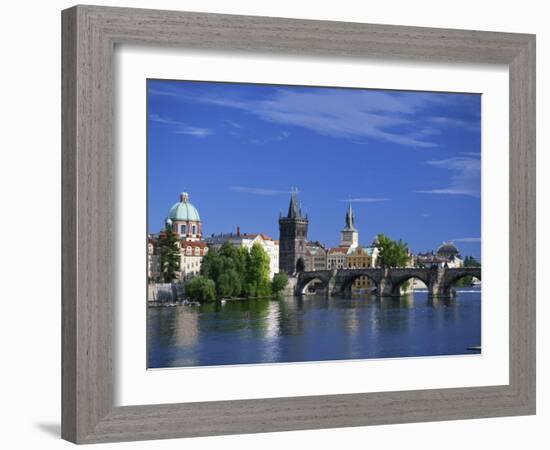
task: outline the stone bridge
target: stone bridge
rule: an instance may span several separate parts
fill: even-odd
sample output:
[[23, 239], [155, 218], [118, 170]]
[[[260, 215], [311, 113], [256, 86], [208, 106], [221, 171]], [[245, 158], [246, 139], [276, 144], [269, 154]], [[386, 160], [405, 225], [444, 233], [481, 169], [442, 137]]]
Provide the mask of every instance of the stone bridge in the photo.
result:
[[329, 294], [340, 295], [350, 295], [353, 282], [360, 277], [365, 276], [371, 280], [377, 295], [385, 297], [397, 297], [401, 295], [401, 287], [407, 281], [415, 278], [420, 280], [426, 285], [430, 295], [436, 297], [451, 297], [452, 289], [458, 280], [466, 276], [471, 276], [481, 280], [481, 267], [466, 267], [464, 268], [376, 268], [346, 269], [300, 272], [297, 277], [295, 291], [298, 296], [304, 294], [309, 284], [314, 281], [320, 282]]

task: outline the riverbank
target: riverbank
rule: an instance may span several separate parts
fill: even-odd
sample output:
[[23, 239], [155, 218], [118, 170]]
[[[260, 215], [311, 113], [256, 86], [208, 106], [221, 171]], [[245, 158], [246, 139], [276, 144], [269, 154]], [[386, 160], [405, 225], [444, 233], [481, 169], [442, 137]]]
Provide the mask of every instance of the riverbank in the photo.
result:
[[275, 301], [281, 298], [278, 296], [270, 296], [268, 297], [252, 297], [228, 298], [218, 299], [214, 301], [210, 302], [201, 302], [195, 301], [188, 299], [173, 301], [148, 301], [146, 306], [153, 308], [165, 307], [188, 306], [199, 306], [205, 304], [224, 304], [227, 302], [232, 302], [257, 301], [266, 300]]

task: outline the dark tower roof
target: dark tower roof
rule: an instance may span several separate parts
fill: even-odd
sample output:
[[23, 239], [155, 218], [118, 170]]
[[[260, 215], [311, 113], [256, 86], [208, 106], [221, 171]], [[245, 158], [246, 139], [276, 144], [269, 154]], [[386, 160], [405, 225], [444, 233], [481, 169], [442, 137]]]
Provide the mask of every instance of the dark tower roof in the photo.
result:
[[291, 193], [291, 197], [288, 211], [287, 218], [296, 219], [303, 219], [301, 209], [298, 203], [297, 198], [296, 192], [294, 189]]
[[351, 230], [355, 230], [354, 223], [355, 220], [350, 200], [348, 207], [348, 209], [346, 213], [346, 217], [345, 221], [346, 225], [345, 229]]

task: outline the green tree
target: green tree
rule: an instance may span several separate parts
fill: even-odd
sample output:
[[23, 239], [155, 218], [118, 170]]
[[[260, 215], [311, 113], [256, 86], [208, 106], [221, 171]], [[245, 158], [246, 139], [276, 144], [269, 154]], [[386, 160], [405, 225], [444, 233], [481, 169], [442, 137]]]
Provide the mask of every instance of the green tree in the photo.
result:
[[239, 247], [236, 251], [235, 258], [234, 263], [235, 261], [235, 269], [237, 272], [241, 281], [241, 295], [244, 295], [244, 285], [246, 278], [247, 269], [250, 263], [249, 264], [250, 255], [247, 249], [243, 247]]
[[237, 297], [241, 295], [242, 287], [241, 279], [239, 275], [235, 269], [231, 268], [219, 276], [215, 283], [216, 289], [217, 294], [219, 298], [228, 297]]
[[407, 243], [401, 240], [396, 241], [383, 234], [379, 234], [377, 237], [379, 252], [380, 250], [379, 257], [381, 267], [405, 267], [409, 261], [409, 255]]
[[481, 267], [481, 263], [474, 257], [472, 256], [466, 256], [464, 260], [464, 267]]
[[[464, 267], [481, 267], [481, 264], [475, 257], [471, 256], [466, 256], [464, 259], [463, 263]], [[456, 287], [462, 287], [471, 286], [473, 281], [473, 277], [469, 275], [465, 276], [458, 280], [455, 284]]]
[[275, 274], [272, 281], [272, 290], [273, 294], [278, 294], [283, 291], [286, 286], [288, 282], [288, 276], [285, 272], [281, 272], [276, 274]]
[[177, 273], [180, 269], [180, 252], [176, 235], [173, 232], [169, 226], [167, 226], [164, 232], [160, 234], [158, 243], [159, 249], [160, 261], [161, 277], [164, 282], [171, 282], [177, 277]]
[[198, 274], [185, 284], [185, 291], [187, 296], [194, 300], [202, 302], [206, 302], [215, 301], [216, 297], [216, 289], [214, 281]]
[[213, 281], [217, 298], [230, 297], [266, 297], [272, 294], [272, 284], [269, 278], [269, 269], [270, 261], [268, 255], [259, 244], [254, 244], [250, 251], [243, 247], [235, 248], [231, 243], [226, 242], [217, 250], [212, 248], [203, 259], [201, 266], [201, 275]]
[[259, 244], [254, 244], [250, 251], [250, 256], [248, 259], [246, 274], [248, 290], [252, 295], [249, 296], [263, 297], [271, 296], [271, 285], [269, 277], [270, 261], [268, 254], [265, 251]]

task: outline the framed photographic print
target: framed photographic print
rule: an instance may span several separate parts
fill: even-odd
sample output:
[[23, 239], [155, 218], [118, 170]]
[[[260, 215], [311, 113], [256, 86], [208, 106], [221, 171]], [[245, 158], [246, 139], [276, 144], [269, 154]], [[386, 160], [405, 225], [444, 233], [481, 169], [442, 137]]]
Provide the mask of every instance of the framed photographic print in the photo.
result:
[[79, 443], [200, 436], [528, 414], [535, 413], [535, 38], [530, 35], [87, 6], [79, 6], [63, 11], [63, 438]]

